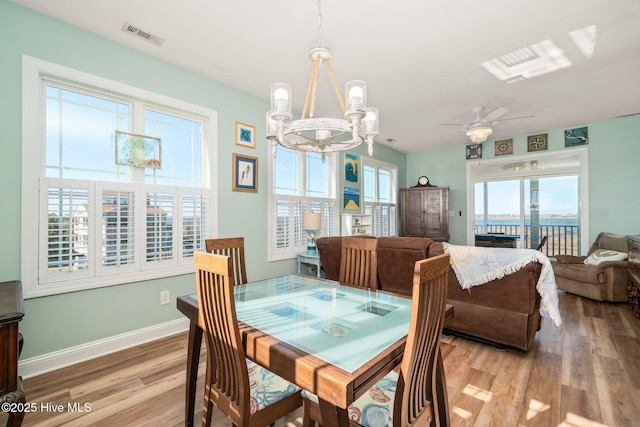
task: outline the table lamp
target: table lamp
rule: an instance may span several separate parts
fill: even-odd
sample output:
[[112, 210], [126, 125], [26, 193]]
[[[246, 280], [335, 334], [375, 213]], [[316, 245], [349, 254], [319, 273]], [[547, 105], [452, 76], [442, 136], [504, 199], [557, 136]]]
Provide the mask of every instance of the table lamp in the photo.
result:
[[304, 228], [307, 232], [308, 236], [307, 243], [307, 253], [316, 253], [316, 245], [317, 233], [321, 228], [321, 213], [304, 213]]

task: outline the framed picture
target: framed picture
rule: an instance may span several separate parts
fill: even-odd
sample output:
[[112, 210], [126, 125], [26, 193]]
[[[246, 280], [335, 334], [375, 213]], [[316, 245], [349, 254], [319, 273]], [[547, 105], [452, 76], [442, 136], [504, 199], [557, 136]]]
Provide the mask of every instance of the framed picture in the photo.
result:
[[547, 150], [548, 146], [548, 134], [540, 134], [527, 137], [527, 151], [530, 152], [536, 151]]
[[345, 173], [345, 181], [356, 183], [358, 182], [358, 156], [349, 153], [345, 153], [344, 159]]
[[509, 139], [505, 140], [495, 141], [495, 156], [505, 155], [509, 154], [513, 154], [513, 143], [512, 139]]
[[582, 127], [574, 129], [565, 130], [565, 147], [572, 147], [577, 146], [584, 145], [588, 144], [588, 127]]
[[466, 159], [475, 159], [482, 158], [482, 144], [472, 144], [466, 146]]
[[258, 192], [258, 158], [256, 157], [247, 156], [233, 153], [233, 172], [232, 189], [233, 191], [254, 192]]
[[235, 122], [235, 144], [238, 145], [251, 148], [255, 148], [256, 144], [256, 132], [255, 127], [250, 125], [239, 122]]
[[161, 155], [162, 151], [161, 140], [162, 139], [148, 136], [117, 131], [115, 133], [115, 163], [119, 165], [159, 169], [161, 168]]
[[349, 187], [345, 186], [343, 194], [343, 204], [344, 210], [360, 210], [360, 192], [359, 188]]

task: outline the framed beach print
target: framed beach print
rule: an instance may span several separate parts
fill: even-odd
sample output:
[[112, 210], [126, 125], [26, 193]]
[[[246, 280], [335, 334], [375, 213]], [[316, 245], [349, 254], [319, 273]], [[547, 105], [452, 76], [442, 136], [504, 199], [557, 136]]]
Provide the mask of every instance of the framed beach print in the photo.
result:
[[343, 206], [344, 210], [360, 210], [360, 192], [359, 188], [351, 187], [346, 187], [345, 185], [343, 193]]
[[251, 192], [258, 192], [258, 158], [239, 154], [233, 153], [233, 168], [232, 191]]
[[255, 127], [250, 125], [239, 122], [235, 122], [235, 144], [251, 148], [255, 148], [256, 144], [256, 132]]
[[358, 156], [350, 153], [345, 153], [344, 159], [345, 173], [345, 181], [356, 183], [358, 182]]

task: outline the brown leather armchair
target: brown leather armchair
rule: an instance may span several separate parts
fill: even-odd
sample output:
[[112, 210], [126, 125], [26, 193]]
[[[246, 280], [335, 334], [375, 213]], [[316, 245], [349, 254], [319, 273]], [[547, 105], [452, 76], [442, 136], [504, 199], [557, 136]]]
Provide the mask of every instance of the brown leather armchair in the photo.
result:
[[586, 256], [556, 255], [557, 262], [553, 267], [555, 277], [558, 289], [574, 294], [600, 301], [620, 302], [627, 301], [627, 260], [619, 261], [604, 261], [597, 265], [587, 265], [583, 263], [585, 259], [599, 249], [604, 249], [619, 252], [628, 252], [628, 242], [626, 237], [602, 232], [597, 237]]

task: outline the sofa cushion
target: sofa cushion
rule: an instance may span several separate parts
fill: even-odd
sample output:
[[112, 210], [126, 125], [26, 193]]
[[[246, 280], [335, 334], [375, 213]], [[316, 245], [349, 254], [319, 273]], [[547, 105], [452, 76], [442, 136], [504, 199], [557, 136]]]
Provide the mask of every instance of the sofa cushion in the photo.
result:
[[606, 249], [598, 249], [589, 256], [584, 260], [584, 264], [596, 266], [603, 262], [610, 261], [622, 261], [626, 259], [628, 255], [626, 252], [622, 252]]
[[322, 266], [325, 272], [326, 279], [338, 281], [339, 277], [342, 243], [342, 237], [337, 237], [322, 237], [317, 240], [316, 243]]
[[416, 261], [427, 258], [429, 251], [429, 247], [433, 242], [430, 238], [416, 237], [378, 237], [377, 254], [378, 273], [380, 289], [386, 291], [399, 293], [407, 295], [411, 295], [412, 291], [413, 275]]
[[627, 253], [628, 251], [628, 240], [625, 236], [617, 235], [610, 233], [602, 233], [598, 241], [598, 247], [601, 249], [607, 249], [615, 251]]

